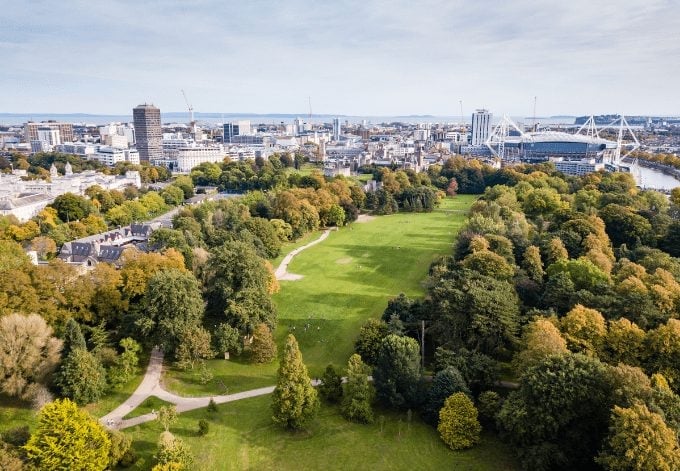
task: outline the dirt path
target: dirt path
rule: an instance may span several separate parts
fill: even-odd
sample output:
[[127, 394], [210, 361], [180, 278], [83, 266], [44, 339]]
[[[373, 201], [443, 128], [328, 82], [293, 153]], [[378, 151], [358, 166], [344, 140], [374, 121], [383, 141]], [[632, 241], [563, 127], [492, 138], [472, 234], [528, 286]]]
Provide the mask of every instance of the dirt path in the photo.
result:
[[321, 242], [327, 238], [332, 230], [337, 230], [337, 228], [332, 228], [330, 229], [326, 229], [319, 238], [311, 242], [292, 251], [284, 257], [279, 266], [276, 270], [275, 273], [277, 280], [293, 281], [301, 279], [303, 275], [292, 274], [287, 271], [288, 266], [296, 255], [305, 250]]

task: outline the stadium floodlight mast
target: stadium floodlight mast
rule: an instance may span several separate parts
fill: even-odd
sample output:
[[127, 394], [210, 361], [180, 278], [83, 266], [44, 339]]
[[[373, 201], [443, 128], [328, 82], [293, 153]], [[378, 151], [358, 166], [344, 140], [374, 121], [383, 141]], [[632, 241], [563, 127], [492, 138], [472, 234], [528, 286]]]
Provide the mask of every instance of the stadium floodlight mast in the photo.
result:
[[505, 114], [502, 119], [493, 129], [489, 135], [485, 143], [487, 147], [495, 157], [504, 160], [505, 158], [505, 140], [511, 129], [515, 129], [523, 139], [531, 138], [524, 131], [520, 129], [516, 123]]

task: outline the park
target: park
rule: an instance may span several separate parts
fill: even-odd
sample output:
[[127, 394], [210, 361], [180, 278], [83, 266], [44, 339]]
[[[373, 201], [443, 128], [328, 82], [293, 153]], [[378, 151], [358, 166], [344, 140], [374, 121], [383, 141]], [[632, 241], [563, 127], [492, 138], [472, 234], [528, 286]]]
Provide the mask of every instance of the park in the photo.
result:
[[[281, 281], [281, 290], [274, 298], [279, 310], [279, 323], [274, 336], [280, 346], [288, 332], [295, 334], [312, 377], [319, 377], [328, 363], [341, 367], [352, 353], [359, 328], [366, 319], [380, 317], [388, 300], [401, 292], [414, 297], [424, 295], [423, 283], [431, 262], [438, 256], [449, 254], [458, 229], [463, 223], [474, 196], [461, 195], [447, 199], [432, 213], [405, 213], [369, 218], [332, 232], [327, 239], [297, 254], [288, 267], [288, 272], [303, 276], [295, 281]], [[203, 408], [180, 414], [173, 433], [187, 442], [195, 455], [196, 469], [356, 469], [369, 465], [376, 469], [439, 469], [445, 467], [468, 469], [515, 469], [510, 451], [492, 434], [484, 433], [479, 447], [463, 452], [450, 451], [441, 441], [435, 429], [425, 424], [415, 414], [410, 420], [406, 413], [378, 409], [376, 422], [369, 425], [352, 424], [344, 420], [336, 406], [324, 405], [308, 430], [294, 433], [281, 430], [271, 423], [270, 397], [266, 395], [219, 405], [216, 413]], [[163, 387], [175, 394], [187, 397], [225, 395], [271, 386], [275, 383], [277, 364], [253, 365], [237, 357], [230, 360], [215, 359], [206, 362], [215, 379], [202, 385], [196, 371], [179, 370], [167, 364], [162, 378]], [[134, 469], [147, 469], [152, 462], [160, 425], [153, 421], [126, 429], [140, 458]], [[283, 254], [274, 261], [276, 267], [287, 253], [319, 238], [320, 233], [313, 233], [284, 248]], [[159, 399], [153, 398], [128, 417], [147, 413], [165, 403]], [[196, 422], [201, 419], [210, 421], [210, 434], [202, 437], [196, 434]]]

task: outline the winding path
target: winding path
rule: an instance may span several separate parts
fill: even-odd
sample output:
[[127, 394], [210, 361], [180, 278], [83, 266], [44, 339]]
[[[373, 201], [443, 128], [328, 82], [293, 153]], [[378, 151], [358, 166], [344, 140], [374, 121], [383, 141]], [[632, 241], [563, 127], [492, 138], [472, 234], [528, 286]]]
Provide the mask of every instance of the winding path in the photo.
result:
[[[138, 387], [128, 399], [110, 413], [100, 418], [100, 423], [110, 428], [121, 429], [127, 428], [156, 419], [156, 414], [149, 413], [128, 419], [122, 419], [150, 396], [154, 396], [164, 401], [174, 404], [178, 412], [184, 412], [208, 406], [211, 399], [218, 404], [270, 394], [274, 391], [275, 385], [232, 394], [198, 397], [182, 397], [167, 391], [161, 386], [160, 381], [162, 369], [163, 353], [155, 347], [151, 354], [148, 368], [142, 381]], [[319, 386], [319, 380], [311, 380], [313, 386]]]
[[327, 238], [332, 230], [337, 230], [337, 228], [330, 228], [325, 230], [319, 238], [305, 245], [293, 250], [288, 254], [284, 258], [275, 272], [276, 279], [279, 280], [293, 281], [301, 279], [304, 275], [292, 274], [287, 271], [288, 266], [296, 255], [305, 250], [321, 242]]
[[[151, 353], [149, 364], [143, 380], [130, 397], [115, 409], [98, 420], [109, 428], [123, 429], [156, 419], [156, 415], [152, 413], [142, 415], [128, 419], [122, 419], [145, 401], [148, 397], [153, 396], [176, 406], [178, 413], [209, 406], [210, 399], [219, 404], [273, 393], [274, 386], [266, 387], [232, 394], [200, 397], [182, 397], [165, 390], [160, 383], [162, 371], [163, 353], [158, 348], [154, 348]], [[304, 250], [325, 240], [333, 229], [326, 229], [319, 238], [290, 252], [284, 258], [275, 272], [277, 280], [296, 280], [301, 279], [303, 275], [298, 275], [287, 272], [287, 268], [295, 256]], [[318, 386], [318, 380], [313, 380], [311, 385]]]

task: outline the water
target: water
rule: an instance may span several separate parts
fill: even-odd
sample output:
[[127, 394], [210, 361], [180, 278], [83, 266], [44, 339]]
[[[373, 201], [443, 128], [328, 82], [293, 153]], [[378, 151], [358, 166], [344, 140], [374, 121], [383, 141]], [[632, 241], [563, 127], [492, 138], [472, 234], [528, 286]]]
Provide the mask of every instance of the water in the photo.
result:
[[[0, 113], [0, 125], [20, 125], [29, 121], [38, 122], [52, 120], [67, 122], [100, 125], [116, 122], [132, 122], [132, 115], [61, 114], [31, 113], [19, 114]], [[303, 113], [299, 115], [290, 114], [248, 115], [227, 114], [223, 116], [218, 113], [196, 113], [196, 120], [200, 123], [205, 123], [214, 125], [241, 120], [249, 120], [254, 124], [264, 123], [268, 124], [279, 123], [291, 124], [298, 117], [305, 121], [310, 121], [309, 116]], [[458, 124], [462, 121], [460, 116], [450, 115], [452, 116], [339, 116], [342, 122], [360, 123], [364, 120], [372, 124], [397, 122], [420, 123], [454, 123]], [[189, 123], [188, 113], [171, 112], [167, 113], [160, 112], [163, 123]], [[542, 125], [554, 125], [573, 126], [574, 117], [536, 118], [536, 122]], [[331, 123], [334, 115], [313, 115], [310, 123]], [[527, 125], [533, 123], [533, 118], [521, 117], [511, 117], [515, 122]], [[492, 120], [495, 124], [502, 119], [502, 115], [494, 115]], [[469, 114], [464, 116], [465, 123], [470, 124], [471, 117]]]
[[680, 187], [680, 181], [673, 177], [651, 168], [640, 167], [634, 170], [635, 177], [638, 185], [644, 188], [650, 188], [667, 190], [671, 190], [676, 187]]

